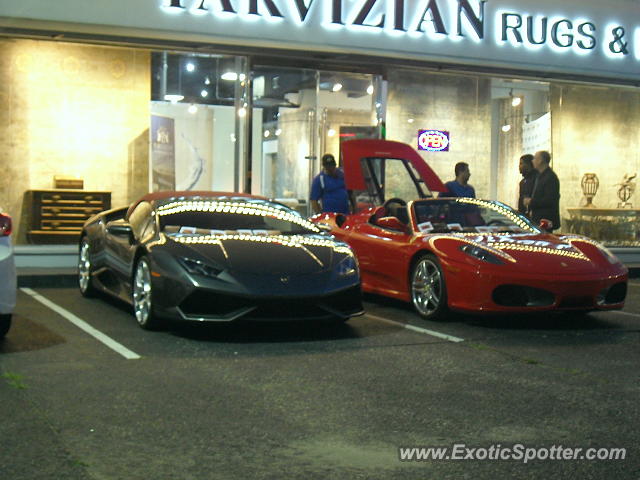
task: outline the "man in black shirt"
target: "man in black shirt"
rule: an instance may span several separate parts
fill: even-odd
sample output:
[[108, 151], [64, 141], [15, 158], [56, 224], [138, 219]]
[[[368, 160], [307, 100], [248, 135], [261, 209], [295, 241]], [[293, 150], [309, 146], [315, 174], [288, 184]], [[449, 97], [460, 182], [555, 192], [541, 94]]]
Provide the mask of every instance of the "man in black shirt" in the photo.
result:
[[532, 220], [535, 224], [539, 223], [541, 219], [547, 219], [551, 221], [552, 225], [548, 232], [560, 228], [559, 204], [560, 192], [559, 181], [557, 176], [549, 167], [551, 156], [548, 151], [537, 151], [532, 162], [538, 174], [536, 179], [531, 197], [527, 197], [523, 199], [524, 206], [530, 210]]
[[534, 168], [532, 162], [534, 156], [530, 154], [525, 154], [520, 157], [519, 166], [519, 171], [523, 177], [519, 184], [519, 188], [518, 211], [523, 214], [529, 216], [529, 212], [524, 203], [524, 198], [532, 196], [535, 180], [537, 176], [537, 172]]

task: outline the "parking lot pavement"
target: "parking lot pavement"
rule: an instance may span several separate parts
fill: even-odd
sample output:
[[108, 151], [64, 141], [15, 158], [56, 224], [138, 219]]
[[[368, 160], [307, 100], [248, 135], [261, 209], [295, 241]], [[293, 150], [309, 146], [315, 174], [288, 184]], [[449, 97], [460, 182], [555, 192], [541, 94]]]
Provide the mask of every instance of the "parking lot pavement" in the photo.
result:
[[[593, 312], [587, 315], [577, 315], [565, 312], [560, 313], [533, 315], [512, 315], [494, 316], [459, 314], [450, 316], [446, 321], [437, 322], [421, 320], [407, 305], [379, 297], [371, 297], [367, 310], [388, 317], [392, 316], [398, 321], [440, 331], [464, 339], [466, 347], [496, 351], [507, 357], [569, 371], [579, 374], [602, 378], [606, 378], [607, 382], [618, 381], [623, 384], [628, 384], [630, 378], [638, 377], [637, 366], [627, 359], [637, 359], [640, 334], [640, 281], [636, 286], [631, 286], [630, 297], [623, 311], [603, 312]], [[616, 352], [612, 358], [612, 349]]]
[[[20, 291], [15, 325], [0, 347], [0, 399], [19, 415], [8, 416], [0, 429], [0, 451], [12, 453], [1, 465], [2, 478], [180, 479], [345, 478], [417, 479], [432, 478], [640, 478], [638, 383], [640, 288], [631, 286], [626, 313], [599, 313], [580, 318], [561, 315], [529, 317], [472, 317], [458, 314], [446, 322], [424, 322], [405, 305], [368, 296], [367, 314], [344, 324], [246, 324], [173, 328], [162, 332], [144, 332], [136, 324], [128, 306], [107, 298], [85, 299], [74, 289], [35, 289], [38, 294], [140, 356], [130, 360], [27, 293]], [[513, 460], [400, 462], [399, 446], [451, 446], [457, 442], [478, 448], [521, 443], [528, 446], [627, 447], [625, 461], [532, 461], [527, 464]], [[433, 332], [461, 340], [452, 341]]]

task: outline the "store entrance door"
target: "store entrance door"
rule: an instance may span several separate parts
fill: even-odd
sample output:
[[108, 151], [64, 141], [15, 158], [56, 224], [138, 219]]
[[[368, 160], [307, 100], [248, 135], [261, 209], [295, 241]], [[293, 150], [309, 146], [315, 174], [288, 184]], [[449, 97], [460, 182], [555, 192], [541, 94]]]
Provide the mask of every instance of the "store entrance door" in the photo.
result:
[[310, 186], [314, 176], [321, 170], [320, 159], [324, 153], [332, 153], [338, 160], [341, 141], [357, 138], [378, 138], [384, 110], [380, 78], [372, 75], [357, 74], [268, 66], [255, 66], [252, 71], [252, 145], [251, 192], [276, 199], [295, 208], [305, 215], [310, 214], [309, 203]]

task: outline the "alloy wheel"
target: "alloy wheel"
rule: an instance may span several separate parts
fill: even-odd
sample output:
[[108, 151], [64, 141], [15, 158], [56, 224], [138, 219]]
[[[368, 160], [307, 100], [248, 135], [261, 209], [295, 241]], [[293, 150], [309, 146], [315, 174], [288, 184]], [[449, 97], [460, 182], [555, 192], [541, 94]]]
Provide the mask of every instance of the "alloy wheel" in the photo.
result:
[[136, 319], [141, 326], [146, 326], [150, 319], [152, 311], [152, 291], [150, 270], [146, 260], [141, 259], [137, 266], [134, 278], [133, 291], [133, 302]]
[[80, 248], [78, 266], [78, 280], [81, 293], [86, 295], [91, 289], [91, 269], [92, 269], [90, 257], [90, 247], [87, 240], [83, 238]]
[[411, 284], [411, 288], [412, 302], [418, 312], [424, 317], [432, 317], [439, 311], [443, 300], [443, 280], [440, 268], [435, 261], [427, 257], [420, 260], [414, 269]]

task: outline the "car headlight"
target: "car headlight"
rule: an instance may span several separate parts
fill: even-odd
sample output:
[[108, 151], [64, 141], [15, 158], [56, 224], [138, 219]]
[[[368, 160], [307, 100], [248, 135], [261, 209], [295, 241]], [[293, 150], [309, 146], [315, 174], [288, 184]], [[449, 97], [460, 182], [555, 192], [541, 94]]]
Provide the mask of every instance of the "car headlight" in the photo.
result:
[[337, 271], [338, 276], [344, 277], [352, 275], [357, 274], [358, 270], [358, 266], [357, 261], [355, 257], [350, 255], [351, 256], [347, 256], [338, 264]]
[[205, 263], [201, 261], [185, 257], [181, 257], [177, 259], [181, 265], [190, 273], [210, 277], [217, 277], [223, 270], [212, 266]]
[[464, 245], [460, 247], [461, 251], [470, 256], [474, 258], [485, 262], [499, 265], [500, 264], [504, 264], [504, 261], [496, 255], [485, 249], [474, 245]]

